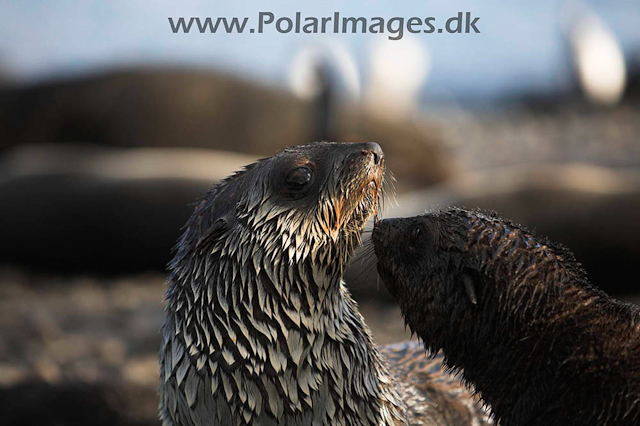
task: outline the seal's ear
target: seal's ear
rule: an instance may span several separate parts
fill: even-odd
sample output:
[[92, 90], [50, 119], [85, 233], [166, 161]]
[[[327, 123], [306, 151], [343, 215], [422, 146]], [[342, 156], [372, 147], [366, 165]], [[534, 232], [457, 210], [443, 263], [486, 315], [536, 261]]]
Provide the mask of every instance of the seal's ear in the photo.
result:
[[468, 298], [473, 305], [477, 305], [477, 298], [474, 278], [469, 270], [464, 270], [461, 276], [461, 283]]
[[210, 227], [204, 233], [201, 238], [197, 241], [196, 246], [196, 250], [200, 250], [205, 249], [209, 247], [219, 239], [230, 227], [229, 220], [227, 216], [223, 216], [216, 219]]

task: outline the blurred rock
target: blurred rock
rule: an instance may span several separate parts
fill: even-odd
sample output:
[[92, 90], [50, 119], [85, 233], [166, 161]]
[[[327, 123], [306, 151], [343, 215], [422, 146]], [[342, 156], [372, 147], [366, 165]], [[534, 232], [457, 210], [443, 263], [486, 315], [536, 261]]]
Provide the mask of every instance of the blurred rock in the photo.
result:
[[143, 426], [160, 425], [157, 415], [157, 397], [148, 390], [142, 392], [133, 388], [118, 389], [103, 383], [93, 385], [75, 382], [54, 385], [40, 381], [29, 381], [8, 387], [0, 387], [0, 417], [3, 425], [10, 426], [82, 426], [86, 425], [105, 426]]
[[162, 271], [171, 257], [171, 250], [180, 234], [180, 230], [192, 212], [194, 203], [216, 182], [256, 159], [246, 155], [198, 149], [152, 148], [126, 149], [80, 145], [59, 144], [55, 145], [28, 145], [13, 149], [0, 158], [0, 239], [5, 242], [0, 249], [0, 257], [5, 261], [29, 266], [37, 269], [77, 273], [92, 271], [113, 274], [144, 271], [149, 269]]
[[0, 268], [0, 424], [13, 426], [62, 425], [144, 426], [159, 425], [157, 414], [158, 367], [157, 363], [158, 333], [163, 316], [162, 305], [163, 275], [147, 275], [110, 280], [108, 285], [91, 278], [71, 278], [35, 277], [11, 268]]
[[[124, 147], [197, 147], [239, 152], [259, 156], [270, 156], [283, 147], [304, 143], [317, 138], [317, 108], [308, 100], [303, 100], [288, 92], [213, 72], [170, 69], [130, 69], [73, 79], [0, 89], [0, 148], [30, 143], [86, 142], [95, 144]], [[389, 165], [407, 185], [421, 186], [442, 180], [451, 174], [452, 160], [435, 129], [426, 125], [394, 120], [380, 121], [353, 107], [336, 108], [332, 112], [336, 139], [340, 141], [377, 141], [389, 156]]]

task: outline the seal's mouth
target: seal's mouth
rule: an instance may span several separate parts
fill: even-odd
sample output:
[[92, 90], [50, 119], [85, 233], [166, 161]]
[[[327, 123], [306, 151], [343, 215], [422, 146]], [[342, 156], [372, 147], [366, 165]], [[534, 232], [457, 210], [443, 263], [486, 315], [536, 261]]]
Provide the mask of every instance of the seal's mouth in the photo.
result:
[[345, 180], [346, 184], [343, 189], [342, 197], [336, 210], [343, 219], [339, 224], [339, 227], [356, 220], [363, 226], [370, 216], [377, 213], [379, 197], [385, 171], [384, 155], [380, 147], [374, 143], [360, 144], [360, 150], [352, 153], [347, 159], [344, 173], [349, 177]]
[[371, 236], [375, 255], [377, 259], [377, 270], [385, 285], [391, 294], [397, 299], [397, 286], [393, 278], [393, 274], [389, 271], [390, 264], [394, 264], [391, 260], [391, 254], [387, 252], [387, 245], [390, 239], [389, 236], [390, 224], [390, 220], [383, 220], [375, 223]]
[[377, 213], [385, 169], [382, 149], [376, 143], [360, 143], [358, 144], [348, 144], [349, 150], [339, 166], [338, 176], [336, 180], [337, 186], [333, 188], [328, 187], [321, 199], [321, 208], [319, 212], [319, 220], [321, 228], [333, 241], [347, 244], [347, 253], [351, 253], [359, 243], [364, 226], [371, 216]]
[[[378, 152], [374, 152], [371, 156], [369, 161], [365, 163], [364, 167], [366, 171], [366, 177], [364, 180], [364, 185], [361, 191], [363, 196], [362, 197], [361, 202], [369, 202], [370, 206], [370, 215], [377, 215], [377, 211], [379, 204], [382, 184], [384, 180], [385, 166], [384, 156], [381, 150]], [[370, 201], [371, 198], [374, 201]]]
[[366, 166], [366, 173], [360, 184], [356, 186], [354, 193], [356, 200], [354, 204], [353, 215], [357, 219], [362, 220], [362, 226], [372, 216], [377, 215], [385, 169], [384, 166], [384, 160], [381, 160], [372, 166]]

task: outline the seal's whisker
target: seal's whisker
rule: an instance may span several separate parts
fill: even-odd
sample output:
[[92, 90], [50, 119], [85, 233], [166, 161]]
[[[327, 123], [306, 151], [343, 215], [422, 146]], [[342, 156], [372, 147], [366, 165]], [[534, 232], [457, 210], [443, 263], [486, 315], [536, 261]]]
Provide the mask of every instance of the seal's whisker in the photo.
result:
[[[355, 281], [359, 281], [366, 277], [370, 274], [375, 273], [373, 268], [374, 264], [375, 266], [375, 261], [373, 264], [366, 264], [360, 268], [356, 275], [352, 278]], [[377, 277], [377, 272], [376, 275]]]
[[381, 187], [380, 202], [380, 207], [377, 212], [376, 216], [376, 220], [383, 217], [384, 212], [388, 203], [397, 204], [396, 197], [396, 190], [395, 185], [396, 179], [393, 173], [390, 169], [387, 169], [383, 178]]
[[364, 242], [360, 247], [357, 252], [351, 264], [357, 266], [358, 272], [353, 279], [355, 280], [359, 280], [365, 277], [370, 271], [375, 269], [377, 261], [374, 251], [375, 247], [370, 239]]
[[373, 243], [369, 241], [360, 246], [350, 263], [353, 264], [359, 263], [361, 264], [366, 261], [375, 260], [374, 247]]

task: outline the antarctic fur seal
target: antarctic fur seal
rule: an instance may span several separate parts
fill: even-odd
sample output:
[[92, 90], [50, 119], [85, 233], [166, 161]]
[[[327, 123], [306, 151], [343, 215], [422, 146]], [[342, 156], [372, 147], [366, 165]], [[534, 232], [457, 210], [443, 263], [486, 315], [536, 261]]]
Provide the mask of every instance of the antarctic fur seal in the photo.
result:
[[[160, 416], [164, 425], [481, 425], [483, 413], [460, 383], [434, 395], [442, 386], [438, 379], [450, 380], [449, 374], [424, 368], [424, 350], [413, 345], [385, 349], [398, 367], [393, 376], [341, 279], [349, 257], [359, 243], [364, 223], [376, 212], [384, 171], [383, 152], [376, 143], [345, 144], [321, 143], [288, 148], [270, 158], [258, 161], [214, 187], [195, 209], [178, 244], [169, 279], [166, 314], [160, 353]], [[415, 369], [415, 382], [406, 373]], [[406, 380], [398, 384], [393, 377]]]
[[442, 350], [446, 366], [461, 373], [463, 379], [474, 386], [500, 425], [554, 426], [637, 425], [640, 421], [640, 314], [639, 307], [615, 300], [589, 283], [584, 272], [570, 251], [497, 216], [455, 208], [409, 218], [384, 220], [377, 223], [372, 234], [380, 274], [392, 294], [398, 299], [405, 321], [433, 353]]

